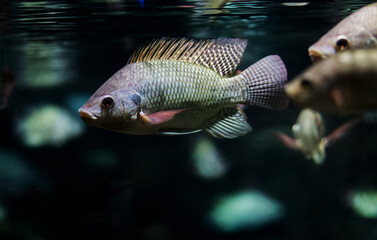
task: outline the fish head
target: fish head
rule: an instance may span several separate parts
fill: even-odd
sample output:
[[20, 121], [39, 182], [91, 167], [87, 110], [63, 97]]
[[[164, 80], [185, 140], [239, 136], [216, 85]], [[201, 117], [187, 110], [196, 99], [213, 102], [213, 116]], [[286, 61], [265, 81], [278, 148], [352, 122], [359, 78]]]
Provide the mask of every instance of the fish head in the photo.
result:
[[325, 59], [334, 54], [349, 49], [372, 47], [377, 47], [377, 42], [376, 38], [377, 30], [376, 24], [377, 18], [377, 4], [371, 4], [355, 12], [341, 21], [323, 36], [308, 49], [309, 55], [313, 62], [321, 59]]
[[301, 110], [296, 123], [292, 129], [294, 134], [296, 138], [300, 138], [308, 146], [312, 148], [318, 144], [325, 135], [325, 127], [320, 113], [312, 109], [308, 108], [305, 108]]
[[365, 6], [343, 19], [309, 48], [309, 55], [312, 60], [324, 59], [336, 53], [347, 49], [358, 48], [373, 47], [377, 46], [376, 36], [377, 32], [376, 24], [377, 18], [377, 3], [373, 3]]
[[324, 59], [336, 53], [336, 52], [335, 48], [331, 45], [325, 45], [315, 44], [311, 46], [310, 46], [308, 50], [308, 53], [311, 60], [313, 62], [320, 61], [318, 60]]
[[372, 47], [376, 47], [377, 43], [374, 36], [370, 32], [358, 30], [358, 31], [351, 32], [347, 31], [347, 32], [327, 34], [323, 36], [320, 40], [311, 46], [310, 46], [308, 50], [309, 56], [313, 62], [323, 59], [325, 59], [337, 53], [342, 52], [345, 50], [352, 49]]
[[308, 50], [309, 56], [313, 62], [323, 59], [325, 59], [337, 53], [337, 52], [341, 52], [347, 49], [349, 49], [355, 46], [361, 45], [365, 38], [354, 33], [347, 32], [347, 33], [330, 32], [326, 34], [319, 40], [311, 46], [310, 46]]
[[333, 83], [332, 79], [334, 72], [331, 71], [333, 66], [327, 61], [320, 61], [309, 68], [285, 85], [285, 91], [292, 103], [300, 107], [306, 107], [311, 108], [317, 110], [321, 110], [329, 111], [336, 107], [336, 106], [330, 95], [331, 87]]
[[78, 111], [82, 120], [88, 124], [101, 128], [114, 131], [123, 132], [135, 122], [140, 111], [141, 96], [134, 91], [130, 90], [119, 90], [111, 92], [103, 91], [102, 87], [94, 94], [89, 99]]
[[313, 99], [316, 93], [317, 83], [316, 79], [314, 78], [317, 76], [311, 76], [311, 75], [304, 72], [304, 73], [298, 76], [287, 84], [285, 86], [285, 91], [288, 96], [292, 101], [294, 103], [302, 107], [306, 107], [305, 105]]

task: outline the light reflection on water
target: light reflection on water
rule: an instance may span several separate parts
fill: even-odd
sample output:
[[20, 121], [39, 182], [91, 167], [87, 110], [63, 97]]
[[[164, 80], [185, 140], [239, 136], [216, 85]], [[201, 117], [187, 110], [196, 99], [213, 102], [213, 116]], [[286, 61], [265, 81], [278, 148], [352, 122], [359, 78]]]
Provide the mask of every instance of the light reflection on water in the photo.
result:
[[[2, 206], [7, 217], [2, 219], [10, 226], [29, 226], [31, 235], [45, 239], [72, 234], [69, 229], [77, 229], [84, 238], [107, 239], [111, 234], [122, 239], [135, 235], [141, 239], [153, 239], [148, 231], [158, 225], [160, 234], [175, 239], [184, 232], [182, 239], [201, 238], [203, 233], [208, 239], [271, 239], [275, 230], [284, 239], [325, 239], [321, 233], [326, 233], [328, 238], [335, 239], [346, 235], [373, 238], [374, 223], [365, 221], [347, 209], [347, 192], [357, 186], [375, 189], [377, 182], [374, 171], [376, 164], [376, 127], [374, 118], [359, 126], [328, 152], [328, 160], [319, 168], [300, 155], [283, 148], [267, 133], [272, 130], [283, 130], [289, 134], [291, 124], [296, 120], [299, 109], [291, 106], [286, 110], [278, 112], [261, 109], [250, 109], [246, 111], [254, 131], [246, 136], [232, 141], [208, 139], [204, 153], [211, 155], [205, 166], [211, 166], [215, 177], [210, 181], [192, 175], [193, 159], [201, 157], [190, 146], [200, 135], [171, 137], [122, 135], [87, 126], [82, 123], [76, 111], [103, 82], [124, 65], [134, 49], [146, 40], [163, 36], [203, 38], [232, 37], [248, 38], [249, 43], [239, 68], [244, 69], [259, 59], [270, 54], [279, 54], [286, 63], [290, 79], [311, 63], [306, 48], [341, 19], [368, 1], [346, 1], [310, 2], [304, 6], [286, 6], [283, 1], [230, 1], [219, 9], [211, 9], [200, 1], [145, 1], [144, 7], [136, 1], [36, 1], [1, 1], [0, 22], [0, 68], [9, 67], [14, 73], [17, 84], [7, 109], [0, 112], [1, 131], [0, 171], [6, 172], [13, 157], [4, 153], [17, 151], [21, 160], [28, 163], [36, 176], [43, 175], [38, 181], [18, 186], [17, 194], [4, 193], [0, 199], [0, 216]], [[258, 189], [274, 197], [285, 210], [285, 215], [273, 223], [268, 222], [257, 231], [242, 228], [226, 235], [209, 228], [206, 221], [209, 211], [215, 207], [216, 199], [244, 189]], [[45, 123], [42, 116], [33, 121], [35, 136], [44, 133], [43, 143], [37, 148], [29, 148], [16, 132], [18, 122], [23, 121], [22, 114], [45, 104], [52, 105], [64, 113]], [[115, 193], [107, 188], [109, 182], [136, 182], [132, 195], [126, 188]], [[346, 118], [325, 115], [329, 128], [334, 128]], [[36, 190], [46, 182], [54, 182], [51, 191]], [[19, 184], [21, 174], [7, 176], [10, 183]], [[58, 141], [57, 133], [71, 135]], [[35, 201], [43, 206], [33, 209]], [[23, 166], [19, 166], [19, 171], [27, 171]], [[63, 120], [69, 115], [71, 122]], [[18, 202], [28, 202], [20, 207]], [[221, 164], [226, 158], [227, 166]], [[0, 236], [4, 232], [0, 227]], [[42, 227], [48, 230], [39, 231]]]

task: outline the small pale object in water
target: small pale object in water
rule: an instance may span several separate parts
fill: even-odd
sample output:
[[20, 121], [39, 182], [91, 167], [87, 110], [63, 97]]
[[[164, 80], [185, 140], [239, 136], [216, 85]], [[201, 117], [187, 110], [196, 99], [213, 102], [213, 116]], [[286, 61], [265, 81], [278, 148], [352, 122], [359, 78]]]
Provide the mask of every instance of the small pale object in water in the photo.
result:
[[47, 145], [54, 146], [60, 146], [69, 140], [78, 136], [83, 132], [83, 127], [82, 123], [72, 116], [70, 112], [58, 106], [52, 105], [46, 105], [33, 110], [31, 113], [22, 119], [19, 124], [19, 129], [23, 142], [30, 147], [39, 147]]
[[257, 229], [269, 223], [277, 220], [284, 216], [284, 207], [276, 200], [271, 198], [260, 192], [253, 190], [246, 190], [231, 195], [220, 197], [212, 211], [211, 216], [212, 223], [220, 230], [226, 232], [234, 232], [244, 230], [250, 230]]
[[169, 135], [193, 133], [204, 130], [211, 135], [218, 138], [234, 138], [244, 135], [251, 129], [242, 110], [238, 108], [238, 104], [245, 104], [274, 109], [282, 109], [287, 106], [288, 100], [284, 92], [284, 85], [287, 75], [286, 68], [280, 57], [275, 55], [266, 57], [248, 68], [240, 74], [233, 77], [227, 77], [235, 71], [247, 44], [247, 40], [239, 39], [217, 39], [211, 40], [173, 39], [164, 38], [154, 41], [138, 49], [131, 57], [128, 64], [116, 73], [99, 88], [79, 110], [81, 118], [89, 124], [102, 128], [123, 133], [143, 135], [148, 134], [160, 134]]
[[361, 191], [363, 190], [357, 190], [359, 191], [354, 191], [350, 192], [349, 197], [349, 203], [356, 213], [361, 216], [367, 218], [372, 218], [376, 219], [377, 217], [377, 191], [375, 190], [367, 190]]
[[226, 173], [227, 169], [224, 158], [216, 147], [216, 145], [211, 140], [206, 137], [202, 137], [197, 140], [192, 155], [192, 160], [197, 174], [203, 178], [212, 179], [218, 178]]
[[335, 130], [329, 135], [325, 137], [325, 127], [324, 122], [320, 113], [310, 109], [306, 108], [301, 111], [298, 117], [297, 121], [292, 127], [294, 139], [282, 133], [276, 133], [277, 137], [288, 147], [292, 149], [301, 151], [307, 159], [311, 159], [317, 164], [321, 164], [325, 159], [326, 155], [325, 148], [339, 139], [344, 136], [347, 131], [361, 120], [361, 118], [357, 118], [347, 122], [339, 127]]
[[377, 3], [373, 3], [358, 10], [344, 19], [328, 32], [320, 38], [317, 42], [310, 46], [308, 50], [310, 58], [314, 61], [327, 58], [337, 52], [347, 49], [352, 49], [370, 47], [377, 47]]

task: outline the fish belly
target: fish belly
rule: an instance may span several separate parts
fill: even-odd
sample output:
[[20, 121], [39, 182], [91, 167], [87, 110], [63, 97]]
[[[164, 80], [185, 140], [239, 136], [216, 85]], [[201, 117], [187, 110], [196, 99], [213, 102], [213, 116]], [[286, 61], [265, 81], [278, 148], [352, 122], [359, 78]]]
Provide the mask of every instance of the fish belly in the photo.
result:
[[138, 135], [159, 134], [183, 134], [195, 132], [200, 131], [208, 127], [208, 123], [218, 115], [221, 111], [222, 107], [219, 106], [211, 108], [206, 108], [188, 109], [175, 115], [173, 119], [167, 121], [160, 124], [149, 124], [143, 121], [140, 117], [134, 122], [128, 128], [120, 130], [119, 132]]

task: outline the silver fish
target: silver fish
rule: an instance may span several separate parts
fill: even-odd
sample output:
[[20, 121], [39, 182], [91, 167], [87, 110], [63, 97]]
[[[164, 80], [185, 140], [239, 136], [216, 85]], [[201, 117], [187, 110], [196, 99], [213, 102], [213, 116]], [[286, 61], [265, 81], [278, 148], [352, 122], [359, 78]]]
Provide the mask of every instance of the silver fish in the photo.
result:
[[344, 136], [348, 130], [362, 120], [362, 118], [356, 118], [349, 121], [343, 124], [332, 132], [329, 136], [325, 136], [325, 125], [322, 117], [320, 113], [309, 108], [304, 108], [306, 109], [301, 110], [296, 122], [292, 127], [292, 131], [294, 136], [294, 139], [282, 133], [276, 133], [276, 136], [288, 147], [292, 149], [301, 151], [304, 156], [308, 159], [312, 159], [316, 164], [322, 164], [326, 157], [326, 153], [325, 149], [332, 144]]
[[314, 61], [327, 58], [336, 53], [348, 49], [371, 47], [377, 47], [377, 3], [373, 3], [358, 10], [344, 19], [328, 32], [320, 38], [317, 42], [310, 46], [308, 50], [310, 58]]
[[315, 110], [328, 113], [343, 114], [358, 113], [377, 110], [377, 49], [359, 49], [357, 50], [349, 50], [335, 55], [327, 59], [315, 63], [286, 85], [285, 90], [287, 94], [293, 103], [301, 107], [309, 107]]
[[154, 41], [138, 49], [131, 57], [127, 65], [116, 73], [99, 88], [79, 110], [80, 117], [89, 124], [102, 128], [119, 132], [139, 135], [150, 134], [161, 134], [168, 135], [193, 133], [203, 130], [217, 138], [233, 138], [244, 135], [251, 129], [242, 110], [238, 108], [238, 104], [245, 104], [274, 109], [282, 109], [286, 107], [288, 99], [283, 90], [287, 75], [285, 66], [279, 56], [269, 56], [259, 61], [238, 75], [231, 77], [227, 77], [235, 71], [247, 44], [247, 40], [239, 39], [225, 39], [197, 40], [182, 38], [163, 38]]

